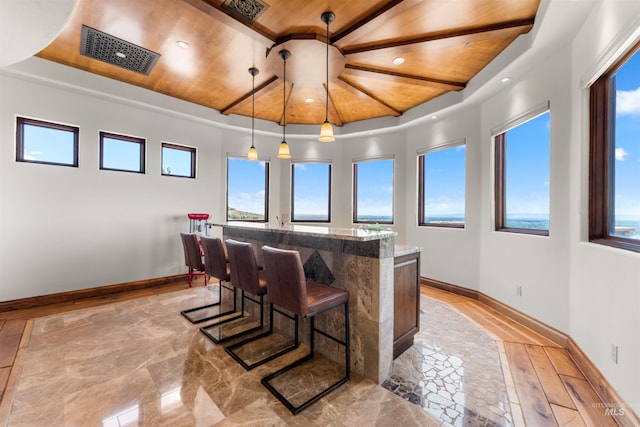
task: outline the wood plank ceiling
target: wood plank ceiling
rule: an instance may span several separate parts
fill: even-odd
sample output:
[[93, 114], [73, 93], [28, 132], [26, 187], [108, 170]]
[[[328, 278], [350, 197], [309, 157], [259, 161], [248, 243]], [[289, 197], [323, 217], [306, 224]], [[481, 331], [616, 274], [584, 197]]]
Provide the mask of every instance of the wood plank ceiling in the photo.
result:
[[[253, 0], [80, 0], [72, 16], [58, 37], [37, 56], [218, 110], [223, 113], [251, 116], [252, 80], [247, 68], [256, 66], [260, 71], [255, 80], [255, 117], [283, 124], [283, 99], [287, 101], [286, 124], [320, 124], [325, 120], [326, 27], [320, 16], [325, 11], [335, 12], [335, 21], [329, 26], [329, 120], [336, 125], [384, 116], [397, 116], [414, 107], [450, 91], [460, 90], [484, 67], [520, 35], [532, 30], [540, 0], [324, 0], [266, 0], [266, 9], [252, 22], [229, 9], [228, 2], [246, 9], [260, 6]], [[83, 24], [161, 55], [150, 73], [146, 75], [82, 55], [80, 51]], [[286, 89], [283, 94], [282, 60], [277, 53], [284, 47], [293, 53], [287, 63]], [[177, 41], [188, 42], [189, 49], [179, 47]], [[394, 64], [393, 59], [403, 57], [403, 64]]]

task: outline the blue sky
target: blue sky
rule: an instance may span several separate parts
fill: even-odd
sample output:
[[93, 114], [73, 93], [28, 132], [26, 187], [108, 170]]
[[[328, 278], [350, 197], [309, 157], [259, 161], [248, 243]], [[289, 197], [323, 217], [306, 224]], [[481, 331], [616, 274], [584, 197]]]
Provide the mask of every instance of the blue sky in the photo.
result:
[[465, 210], [465, 179], [466, 145], [459, 145], [425, 153], [425, 214], [428, 218], [442, 216], [464, 218]]
[[393, 177], [394, 159], [378, 160], [358, 162], [358, 187], [357, 192], [358, 216], [382, 216], [391, 218], [393, 215]]
[[637, 52], [616, 74], [616, 116], [615, 179], [615, 203], [616, 219], [632, 219], [640, 222], [640, 52]]
[[329, 165], [320, 163], [297, 163], [293, 165], [294, 171], [294, 195], [293, 200], [294, 204], [294, 211], [296, 215], [313, 215], [326, 220], [328, 219], [329, 193]]
[[552, 113], [547, 112], [506, 132], [506, 174], [505, 185], [506, 209], [507, 217], [531, 218], [548, 217], [549, 213], [550, 169], [550, 117]]

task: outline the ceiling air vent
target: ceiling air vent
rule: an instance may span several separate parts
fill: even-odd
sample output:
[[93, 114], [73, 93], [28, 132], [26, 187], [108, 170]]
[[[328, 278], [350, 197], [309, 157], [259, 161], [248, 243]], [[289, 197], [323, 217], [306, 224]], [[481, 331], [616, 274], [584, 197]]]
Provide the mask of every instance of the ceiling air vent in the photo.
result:
[[231, 12], [233, 14], [249, 21], [249, 22], [253, 22], [270, 6], [259, 0], [225, 0], [223, 4], [224, 8]]
[[83, 25], [80, 52], [84, 55], [114, 65], [146, 75], [148, 75], [158, 60], [160, 55], [156, 53], [87, 26]]

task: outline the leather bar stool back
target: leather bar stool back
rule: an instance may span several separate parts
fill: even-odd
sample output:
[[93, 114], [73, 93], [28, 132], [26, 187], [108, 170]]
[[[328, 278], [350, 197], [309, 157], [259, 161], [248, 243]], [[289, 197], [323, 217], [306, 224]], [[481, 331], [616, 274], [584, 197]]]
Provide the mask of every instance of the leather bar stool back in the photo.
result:
[[185, 264], [188, 268], [187, 278], [189, 287], [193, 286], [192, 285], [193, 276], [204, 276], [205, 286], [207, 285], [207, 278], [205, 270], [205, 266], [200, 252], [200, 248], [196, 234], [180, 233], [184, 254]]

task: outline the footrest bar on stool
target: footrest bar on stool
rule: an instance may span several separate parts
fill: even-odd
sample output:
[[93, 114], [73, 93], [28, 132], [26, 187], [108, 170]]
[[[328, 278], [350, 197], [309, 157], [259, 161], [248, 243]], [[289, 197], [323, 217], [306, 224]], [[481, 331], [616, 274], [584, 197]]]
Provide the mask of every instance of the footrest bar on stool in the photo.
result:
[[[270, 304], [270, 317], [269, 330], [263, 333], [225, 347], [225, 351], [245, 369], [247, 370], [251, 370], [261, 365], [277, 358], [298, 348], [299, 347], [298, 330], [298, 326], [299, 320], [297, 315], [293, 316], [276, 309]], [[273, 312], [275, 311], [294, 321], [294, 325], [295, 335], [293, 344], [275, 353], [261, 359], [253, 363], [248, 363], [235, 353], [235, 349], [243, 346], [249, 343], [273, 334]]]
[[[195, 324], [201, 323], [210, 320], [226, 316], [234, 313], [237, 311], [236, 296], [236, 289], [227, 287], [220, 284], [219, 293], [219, 301], [215, 303], [205, 305], [181, 311], [180, 314], [184, 316], [188, 320], [192, 323]], [[233, 309], [207, 317], [194, 319], [188, 314], [198, 311], [217, 306], [221, 306], [222, 302], [222, 290], [223, 286], [226, 289], [233, 291]], [[234, 319], [226, 319], [224, 321], [218, 322], [221, 324]]]
[[295, 406], [274, 387], [269, 382], [269, 381], [306, 362], [313, 359], [313, 354], [308, 354], [308, 355], [288, 365], [273, 373], [262, 378], [261, 382], [286, 408], [290, 410], [292, 414], [296, 415], [306, 408], [345, 383], [350, 379], [346, 376], [342, 378], [327, 388], [324, 389], [319, 393], [313, 396], [299, 406]]

